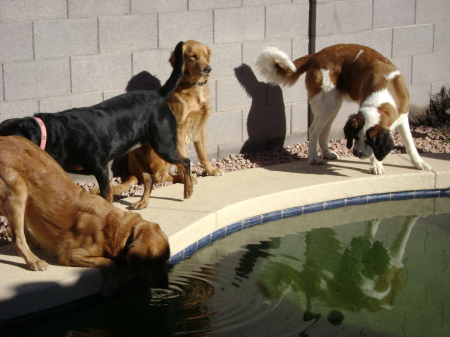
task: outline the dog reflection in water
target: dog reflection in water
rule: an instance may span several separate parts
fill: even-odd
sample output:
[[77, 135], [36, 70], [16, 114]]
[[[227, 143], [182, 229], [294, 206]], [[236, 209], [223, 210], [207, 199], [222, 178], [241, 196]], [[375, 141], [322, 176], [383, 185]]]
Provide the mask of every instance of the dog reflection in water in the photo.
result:
[[[356, 312], [365, 309], [371, 312], [392, 309], [398, 292], [402, 289], [405, 273], [403, 261], [406, 246], [411, 232], [419, 216], [406, 217], [405, 222], [389, 248], [385, 248], [382, 242], [373, 240], [382, 219], [375, 219], [368, 222], [364, 235], [353, 238], [350, 244], [342, 251], [341, 247], [346, 246], [335, 237], [336, 233], [330, 228], [313, 229], [306, 234], [306, 259], [303, 265], [303, 270], [293, 267], [297, 259], [286, 263], [274, 259], [267, 262], [260, 278], [258, 285], [266, 300], [274, 306], [278, 305], [284, 298], [298, 303], [305, 310], [304, 321], [317, 321], [323, 314], [314, 312], [312, 299], [316, 298], [329, 308], [333, 308], [328, 315], [329, 322], [333, 324], [340, 324], [344, 318], [342, 314], [338, 309]], [[301, 298], [300, 293], [304, 293], [306, 297], [306, 304]], [[276, 249], [270, 252], [276, 255]]]

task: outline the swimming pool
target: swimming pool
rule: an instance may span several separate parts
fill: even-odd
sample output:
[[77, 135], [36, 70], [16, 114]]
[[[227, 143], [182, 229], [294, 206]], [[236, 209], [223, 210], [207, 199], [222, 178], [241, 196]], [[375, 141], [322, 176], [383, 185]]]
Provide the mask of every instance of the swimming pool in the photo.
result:
[[[94, 298], [83, 310], [13, 332], [10, 336], [28, 336], [34, 331], [53, 336], [66, 336], [70, 330], [94, 336], [160, 336], [179, 335], [204, 336], [213, 334], [219, 336], [265, 336], [350, 335], [363, 334], [369, 336], [447, 336], [450, 332], [449, 320], [450, 294], [448, 283], [450, 216], [448, 212], [449, 198], [424, 198], [335, 207], [322, 212], [310, 212], [320, 206], [285, 211], [285, 216], [300, 212], [301, 216], [291, 217], [254, 226], [206, 245], [187, 257], [192, 248], [183, 252], [185, 259], [173, 265], [170, 276], [171, 285], [169, 290], [150, 290], [143, 282], [133, 281], [109, 299]], [[259, 222], [269, 218], [261, 216]], [[236, 225], [228, 232], [234, 232]]]

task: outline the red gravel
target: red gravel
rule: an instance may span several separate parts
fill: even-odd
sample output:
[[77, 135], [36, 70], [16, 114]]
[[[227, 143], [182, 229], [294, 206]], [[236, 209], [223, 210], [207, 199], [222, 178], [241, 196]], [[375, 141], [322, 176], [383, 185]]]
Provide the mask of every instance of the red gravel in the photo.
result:
[[[221, 168], [225, 172], [236, 171], [278, 164], [307, 160], [307, 151], [308, 143], [306, 142], [287, 147], [282, 149], [278, 148], [251, 154], [245, 154], [231, 155], [223, 159], [212, 159], [212, 166]], [[411, 128], [414, 141], [419, 153], [450, 153], [450, 126], [438, 127], [419, 126]], [[342, 157], [352, 156], [351, 152], [346, 148], [346, 141], [343, 139], [330, 141], [330, 148]], [[10, 243], [9, 228], [5, 217], [0, 216], [0, 246]], [[398, 133], [394, 133], [394, 137], [396, 145], [391, 153], [406, 153], [405, 149]], [[201, 165], [197, 163], [193, 163], [191, 167], [192, 173], [198, 176], [205, 176], [206, 173]], [[124, 193], [122, 197], [132, 196], [137, 192], [142, 191], [143, 187], [140, 185], [134, 187], [131, 191]], [[81, 187], [89, 191], [91, 190], [94, 184], [90, 183], [78, 183]], [[154, 186], [154, 188], [160, 188], [173, 183], [162, 183]], [[111, 183], [116, 184], [121, 182], [121, 178], [113, 178]]]

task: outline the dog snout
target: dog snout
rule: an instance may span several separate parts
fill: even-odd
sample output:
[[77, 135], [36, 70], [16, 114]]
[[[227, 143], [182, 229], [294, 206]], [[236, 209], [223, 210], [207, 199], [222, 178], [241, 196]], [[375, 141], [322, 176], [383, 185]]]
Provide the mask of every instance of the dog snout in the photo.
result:
[[360, 150], [354, 149], [353, 151], [353, 155], [359, 158], [361, 158], [363, 156], [363, 152]]
[[209, 74], [212, 70], [213, 69], [209, 66], [207, 66], [202, 70], [206, 73]]

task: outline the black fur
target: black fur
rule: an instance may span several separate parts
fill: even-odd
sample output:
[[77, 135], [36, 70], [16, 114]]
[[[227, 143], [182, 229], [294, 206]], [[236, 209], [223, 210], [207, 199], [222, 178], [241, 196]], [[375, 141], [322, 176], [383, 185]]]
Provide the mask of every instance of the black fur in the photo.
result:
[[374, 154], [375, 158], [379, 161], [381, 161], [391, 152], [394, 147], [394, 141], [389, 131], [385, 131], [372, 138], [371, 139], [368, 135], [365, 143], [372, 147]]
[[[106, 199], [111, 198], [110, 193], [107, 163], [115, 158], [124, 154], [138, 144], [148, 142], [165, 161], [174, 164], [181, 164], [185, 171], [185, 178], [190, 180], [190, 160], [180, 156], [177, 149], [176, 121], [166, 102], [175, 88], [184, 71], [183, 42], [179, 42], [175, 49], [175, 64], [172, 74], [164, 85], [157, 91], [138, 90], [126, 93], [115, 97], [94, 106], [85, 108], [77, 108], [55, 113], [39, 113], [35, 115], [43, 120], [48, 133], [46, 151], [66, 170], [83, 168], [87, 172], [93, 174], [98, 182], [101, 195]], [[39, 145], [41, 136], [38, 123], [31, 117], [6, 120], [0, 124], [0, 136], [19, 135], [29, 139]]]

